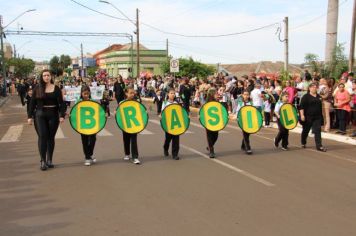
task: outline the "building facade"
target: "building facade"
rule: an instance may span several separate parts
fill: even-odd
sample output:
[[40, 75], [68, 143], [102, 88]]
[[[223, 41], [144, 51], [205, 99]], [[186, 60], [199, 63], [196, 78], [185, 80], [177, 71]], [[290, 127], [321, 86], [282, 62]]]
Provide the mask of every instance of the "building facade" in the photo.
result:
[[[136, 47], [135, 43], [131, 51], [131, 44], [122, 45], [116, 44], [94, 54], [94, 58], [96, 58], [96, 62], [100, 69], [105, 69], [110, 77], [115, 77], [119, 75], [123, 76], [125, 78], [132, 76], [137, 77], [137, 66], [136, 62], [137, 58]], [[141, 74], [147, 73], [151, 74], [160, 75], [164, 74], [161, 68], [162, 64], [167, 61], [167, 50], [151, 50], [141, 45], [140, 46], [140, 70]]]

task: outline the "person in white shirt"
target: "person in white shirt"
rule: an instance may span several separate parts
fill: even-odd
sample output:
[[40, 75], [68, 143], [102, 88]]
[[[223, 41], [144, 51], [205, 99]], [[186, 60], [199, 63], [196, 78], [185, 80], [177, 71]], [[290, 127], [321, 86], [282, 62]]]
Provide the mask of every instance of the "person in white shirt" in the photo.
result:
[[263, 99], [261, 88], [261, 84], [256, 82], [255, 87], [252, 91], [250, 96], [252, 101], [253, 105], [254, 106], [261, 112], [262, 112], [263, 100]]

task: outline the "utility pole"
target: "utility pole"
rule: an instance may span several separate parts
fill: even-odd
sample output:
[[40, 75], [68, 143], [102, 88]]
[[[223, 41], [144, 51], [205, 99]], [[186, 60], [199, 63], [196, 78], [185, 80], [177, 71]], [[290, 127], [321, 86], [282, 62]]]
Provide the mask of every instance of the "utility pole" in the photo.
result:
[[137, 40], [136, 44], [137, 43], [136, 47], [137, 59], [136, 64], [137, 62], [137, 77], [139, 77], [140, 73], [140, 47], [139, 49], [140, 45], [139, 30], [139, 10], [137, 7], [136, 12], [136, 32]]
[[328, 65], [332, 61], [334, 52], [337, 45], [337, 41], [338, 21], [338, 12], [339, 0], [328, 0], [328, 8], [327, 19], [326, 40], [325, 59], [325, 63]]
[[84, 77], [84, 65], [83, 50], [83, 45], [81, 42], [81, 71], [83, 72], [81, 72]]
[[287, 71], [288, 71], [289, 57], [289, 36], [288, 38], [289, 30], [289, 26], [288, 17], [286, 17], [284, 18], [285, 30], [285, 37], [284, 41], [285, 45], [285, 55], [284, 70]]
[[167, 37], [166, 42], [166, 53], [167, 61], [169, 64], [169, 42]]
[[14, 44], [13, 48], [14, 46], [14, 55], [13, 53], [15, 59], [16, 57], [16, 45]]
[[353, 11], [352, 25], [351, 32], [350, 50], [349, 59], [349, 71], [353, 71], [354, 61], [355, 43], [355, 39], [356, 21], [356, 0], [354, 0]]
[[1, 57], [2, 69], [3, 85], [3, 93], [5, 97], [6, 95], [6, 78], [5, 61], [5, 57], [3, 41], [3, 19], [1, 15], [0, 16], [0, 30], [1, 46]]

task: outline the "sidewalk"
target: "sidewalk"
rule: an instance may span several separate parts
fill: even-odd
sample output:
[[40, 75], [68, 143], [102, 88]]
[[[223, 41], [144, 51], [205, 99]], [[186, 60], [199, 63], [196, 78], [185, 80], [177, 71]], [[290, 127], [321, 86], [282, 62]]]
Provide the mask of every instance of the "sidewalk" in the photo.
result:
[[[356, 145], [356, 138], [354, 138], [347, 136], [343, 136], [338, 134], [328, 133], [322, 132], [322, 138], [325, 139], [331, 140], [348, 144], [355, 145]], [[289, 132], [291, 132], [301, 134], [302, 130], [302, 127], [299, 123], [298, 126], [294, 129]], [[199, 112], [199, 108], [191, 107], [190, 108], [191, 112], [197, 113]], [[149, 102], [153, 102], [153, 99], [151, 98], [142, 98], [141, 97], [142, 101]], [[272, 128], [277, 129], [278, 129], [277, 123], [271, 122]], [[234, 115], [229, 115], [229, 120], [236, 120], [236, 116]], [[314, 136], [313, 134], [309, 134], [309, 137], [313, 137]]]
[[10, 96], [4, 97], [0, 96], [0, 107], [1, 107], [9, 100]]

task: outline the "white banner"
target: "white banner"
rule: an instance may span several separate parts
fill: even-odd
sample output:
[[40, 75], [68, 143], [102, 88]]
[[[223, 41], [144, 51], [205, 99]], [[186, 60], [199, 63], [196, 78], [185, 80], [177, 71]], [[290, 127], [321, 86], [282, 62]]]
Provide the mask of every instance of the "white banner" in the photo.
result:
[[99, 85], [101, 86], [90, 87], [91, 95], [91, 99], [94, 100], [101, 100], [103, 98], [103, 94], [105, 90], [105, 85]]
[[79, 100], [80, 98], [81, 86], [75, 87], [65, 86], [65, 101], [71, 101], [75, 102]]

